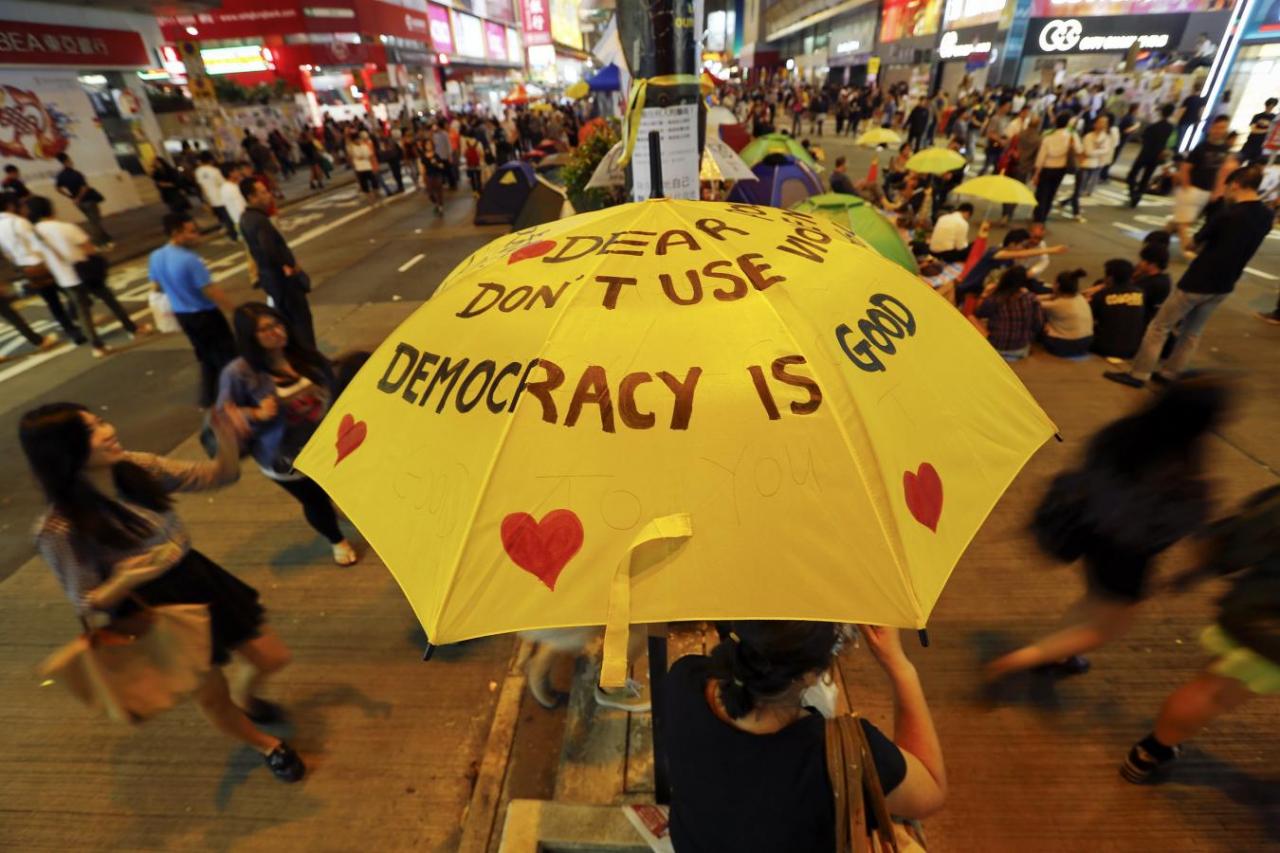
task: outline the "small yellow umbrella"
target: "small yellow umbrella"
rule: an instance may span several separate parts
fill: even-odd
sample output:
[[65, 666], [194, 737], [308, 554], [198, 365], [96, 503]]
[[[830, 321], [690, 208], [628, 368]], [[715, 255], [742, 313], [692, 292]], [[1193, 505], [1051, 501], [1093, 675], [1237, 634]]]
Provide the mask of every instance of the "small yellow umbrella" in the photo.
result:
[[967, 162], [963, 155], [948, 148], [932, 147], [918, 152], [908, 159], [905, 166], [908, 171], [931, 174], [944, 174], [964, 167]]
[[863, 146], [872, 147], [883, 145], [899, 145], [902, 141], [901, 136], [889, 128], [877, 127], [863, 133], [857, 137], [856, 144]]
[[565, 91], [565, 96], [573, 100], [579, 100], [587, 96], [590, 91], [590, 87], [584, 80], [579, 80], [568, 87]]
[[829, 219], [796, 211], [746, 205], [660, 199], [585, 213], [500, 237], [470, 256], [378, 347], [316, 431], [296, 461], [343, 509], [394, 574], [434, 645], [525, 629], [606, 625], [604, 685], [624, 682], [627, 625], [699, 619], [804, 619], [922, 628], [961, 554], [1020, 468], [1056, 428], [998, 354], [964, 317], [928, 287]]
[[1001, 175], [987, 175], [968, 180], [960, 184], [952, 191], [957, 194], [979, 198], [995, 203], [1033, 206], [1038, 203], [1033, 191], [1025, 184], [1017, 180]]

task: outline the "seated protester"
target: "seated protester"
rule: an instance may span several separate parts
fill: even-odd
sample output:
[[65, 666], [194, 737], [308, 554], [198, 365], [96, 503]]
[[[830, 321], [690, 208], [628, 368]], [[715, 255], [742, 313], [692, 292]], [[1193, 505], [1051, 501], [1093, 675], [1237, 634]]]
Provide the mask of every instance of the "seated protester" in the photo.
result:
[[903, 143], [900, 147], [897, 154], [892, 158], [887, 168], [885, 181], [886, 189], [895, 187], [905, 182], [908, 175], [905, 165], [912, 155], [913, 151], [909, 143]]
[[894, 210], [910, 209], [914, 214], [919, 214], [931, 196], [931, 190], [918, 173], [912, 172], [907, 175], [903, 183], [897, 189], [892, 198], [886, 205], [887, 209]]
[[1091, 350], [1102, 357], [1130, 359], [1136, 354], [1145, 330], [1146, 316], [1143, 290], [1132, 282], [1134, 267], [1128, 260], [1112, 259], [1104, 264], [1105, 276], [1102, 287], [1093, 292], [1090, 301], [1094, 319], [1094, 339]]
[[1003, 272], [991, 293], [985, 297], [975, 312], [975, 317], [986, 321], [988, 339], [999, 353], [1008, 360], [1017, 360], [1029, 355], [1031, 343], [1044, 326], [1044, 314], [1039, 301], [1025, 289], [1030, 280], [1024, 267], [1014, 265]]
[[[667, 756], [671, 788], [670, 830], [675, 849], [683, 853], [832, 853], [836, 844], [834, 795], [827, 771], [825, 719], [805, 706], [804, 692], [828, 673], [838, 652], [841, 629], [832, 623], [785, 621], [736, 621], [710, 656], [688, 655], [675, 662], [666, 679]], [[923, 818], [941, 808], [946, 796], [946, 779], [942, 753], [917, 674], [902, 650], [897, 629], [860, 628], [872, 654], [888, 676], [895, 709], [893, 741], [863, 718], [859, 721], [869, 744], [871, 758], [892, 815], [903, 818]], [[868, 830], [876, 825], [868, 804]]]
[[847, 161], [844, 155], [836, 158], [834, 169], [829, 179], [830, 192], [852, 195], [856, 194], [853, 183], [847, 172]]
[[956, 210], [939, 217], [933, 229], [928, 246], [930, 253], [941, 260], [948, 262], [963, 262], [968, 256], [971, 246], [968, 231], [974, 210], [972, 203], [965, 202], [958, 206]]
[[1171, 277], [1166, 272], [1169, 260], [1169, 254], [1166, 240], [1166, 246], [1156, 242], [1144, 244], [1139, 255], [1140, 260], [1134, 269], [1133, 284], [1143, 290], [1145, 311], [1144, 329], [1170, 294], [1172, 287]]
[[[1033, 242], [1029, 230], [1015, 227], [1006, 234], [1001, 247], [988, 249], [956, 287], [957, 305], [969, 294], [979, 295], [992, 273], [1019, 261], [1046, 255], [1060, 254], [1068, 250], [1065, 245], [1045, 246], [1039, 242]], [[1032, 291], [1048, 293], [1050, 289], [1027, 277], [1027, 285]], [[985, 221], [979, 229], [979, 240], [988, 237], [990, 225]]]
[[1080, 281], [1086, 274], [1084, 269], [1059, 273], [1052, 295], [1038, 297], [1047, 320], [1040, 336], [1040, 341], [1046, 352], [1059, 357], [1070, 358], [1087, 354], [1092, 343], [1093, 329], [1093, 318], [1088, 301], [1080, 295]]

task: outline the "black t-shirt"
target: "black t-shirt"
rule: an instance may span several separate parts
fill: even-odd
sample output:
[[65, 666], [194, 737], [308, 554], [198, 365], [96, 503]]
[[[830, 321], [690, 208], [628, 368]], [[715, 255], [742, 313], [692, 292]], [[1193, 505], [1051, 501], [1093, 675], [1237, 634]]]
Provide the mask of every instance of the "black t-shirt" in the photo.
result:
[[1141, 154], [1144, 158], [1151, 159], [1155, 157], [1168, 146], [1169, 140], [1175, 129], [1172, 123], [1163, 119], [1145, 127], [1141, 134]]
[[[723, 722], [709, 707], [705, 694], [709, 659], [703, 656], [686, 656], [675, 663], [668, 676], [666, 747], [672, 792], [671, 837], [677, 853], [820, 853], [831, 853], [835, 848], [833, 795], [826, 769], [824, 719], [815, 712], [775, 733], [764, 736], [743, 732]], [[862, 721], [884, 792], [888, 794], [906, 778], [906, 761], [901, 751], [873, 725]]]
[[5, 178], [0, 184], [4, 191], [15, 194], [20, 199], [25, 199], [31, 195], [30, 190], [20, 178], [11, 176]]
[[1190, 179], [1193, 186], [1203, 190], [1212, 191], [1215, 187], [1218, 174], [1229, 153], [1229, 147], [1227, 143], [1213, 143], [1206, 140], [1187, 155], [1187, 161], [1191, 166]]
[[1263, 201], [1250, 201], [1231, 204], [1208, 220], [1196, 236], [1198, 253], [1178, 284], [1179, 289], [1190, 293], [1211, 294], [1231, 293], [1244, 269], [1271, 229], [1273, 220], [1272, 210]]
[[1091, 298], [1091, 307], [1094, 319], [1093, 352], [1104, 357], [1131, 358], [1136, 354], [1145, 331], [1146, 317], [1143, 288], [1134, 284], [1121, 287], [1106, 286]]
[[1171, 278], [1167, 273], [1161, 272], [1142, 278], [1134, 279], [1133, 284], [1142, 289], [1144, 295], [1145, 317], [1145, 322], [1149, 323], [1171, 292], [1172, 284]]
[[1262, 148], [1270, 129], [1271, 123], [1276, 119], [1276, 114], [1271, 112], [1260, 112], [1252, 117], [1250, 121], [1251, 131], [1256, 127], [1259, 132], [1251, 132], [1243, 146], [1241, 152], [1245, 156], [1251, 158], [1260, 158], [1262, 154]]
[[62, 169], [58, 174], [56, 178], [55, 184], [57, 188], [64, 190], [74, 198], [86, 184], [86, 180], [82, 173], [69, 166]]

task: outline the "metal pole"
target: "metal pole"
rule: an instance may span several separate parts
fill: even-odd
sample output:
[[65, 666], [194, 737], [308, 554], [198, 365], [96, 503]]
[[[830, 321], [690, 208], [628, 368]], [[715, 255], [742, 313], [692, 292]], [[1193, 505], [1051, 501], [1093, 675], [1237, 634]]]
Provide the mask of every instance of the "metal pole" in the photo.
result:
[[648, 133], [648, 142], [650, 162], [650, 178], [651, 184], [650, 199], [664, 198], [660, 153], [661, 149], [660, 140], [660, 134], [656, 129]]
[[662, 625], [656, 635], [651, 633], [648, 639], [649, 672], [651, 711], [651, 734], [653, 749], [654, 790], [655, 802], [659, 804], [669, 804], [671, 799], [665, 751], [665, 719], [664, 706], [666, 691], [665, 679], [668, 667], [667, 640], [667, 625]]

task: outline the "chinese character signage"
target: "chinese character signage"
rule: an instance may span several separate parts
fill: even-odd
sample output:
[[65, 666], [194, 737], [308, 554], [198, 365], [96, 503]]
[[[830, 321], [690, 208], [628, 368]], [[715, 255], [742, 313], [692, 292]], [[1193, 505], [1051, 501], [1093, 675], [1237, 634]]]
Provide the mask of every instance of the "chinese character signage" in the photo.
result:
[[0, 65], [66, 65], [96, 68], [115, 66], [146, 67], [152, 64], [143, 41], [137, 32], [9, 21], [0, 21]]
[[549, 6], [549, 0], [523, 0], [523, 23], [525, 44], [529, 46], [551, 44], [551, 20]]
[[431, 41], [435, 51], [451, 55], [455, 52], [450, 21], [449, 10], [444, 7], [433, 4], [427, 4], [427, 12]]
[[942, 0], [885, 0], [883, 10], [880, 42], [887, 43], [914, 37], [933, 35], [937, 33], [942, 10]]

